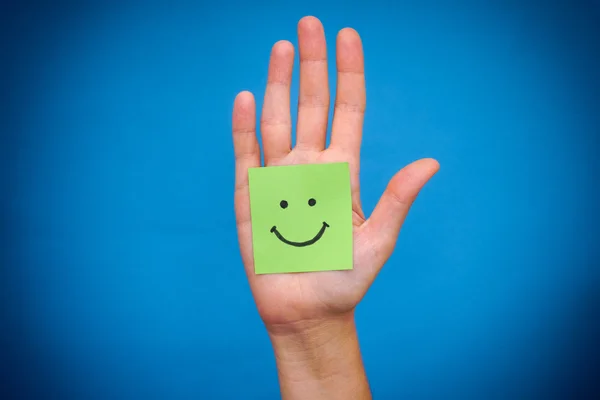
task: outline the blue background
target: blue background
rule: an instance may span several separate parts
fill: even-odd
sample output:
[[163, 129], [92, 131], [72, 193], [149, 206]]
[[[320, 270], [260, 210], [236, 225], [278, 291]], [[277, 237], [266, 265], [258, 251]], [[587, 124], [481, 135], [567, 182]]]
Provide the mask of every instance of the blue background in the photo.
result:
[[[597, 3], [571, 2], [560, 7], [547, 2], [494, 3], [330, 2], [297, 1], [254, 4], [229, 2], [170, 6], [145, 3], [75, 3], [50, 6], [5, 3], [0, 7], [2, 40], [1, 91], [2, 242], [0, 287], [1, 393], [33, 398], [96, 399], [278, 398], [278, 386], [272, 350], [254, 306], [239, 257], [232, 204], [233, 170], [230, 114], [235, 93], [245, 89], [254, 92], [261, 106], [270, 48], [280, 38], [297, 44], [296, 23], [303, 15], [315, 15], [324, 22], [332, 61], [336, 31], [348, 25], [360, 31], [365, 49], [368, 99], [362, 161], [362, 186], [364, 207], [370, 213], [391, 175], [410, 161], [431, 155], [441, 162], [441, 171], [422, 192], [406, 222], [396, 251], [356, 312], [365, 365], [376, 399], [573, 398], [599, 392], [600, 295], [598, 206], [600, 90], [600, 9]], [[335, 64], [330, 62], [331, 84], [335, 89]], [[293, 100], [298, 95], [296, 68]]]

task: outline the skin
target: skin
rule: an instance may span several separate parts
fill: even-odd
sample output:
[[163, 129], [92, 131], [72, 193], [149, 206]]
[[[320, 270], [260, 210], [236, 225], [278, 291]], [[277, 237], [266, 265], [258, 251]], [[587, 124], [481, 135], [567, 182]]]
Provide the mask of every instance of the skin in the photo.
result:
[[235, 159], [235, 208], [239, 242], [243, 262], [257, 307], [273, 345], [283, 399], [370, 399], [371, 395], [360, 352], [354, 320], [354, 310], [393, 251], [400, 229], [413, 202], [424, 185], [439, 169], [438, 161], [431, 159], [420, 159], [403, 168], [393, 176], [370, 217], [366, 217], [361, 207], [359, 179], [361, 137], [366, 101], [364, 63], [361, 39], [355, 30], [346, 27], [338, 33], [336, 44], [337, 90], [335, 98], [330, 147], [325, 148], [330, 97], [328, 84], [325, 35], [321, 22], [313, 17], [303, 17], [298, 24], [300, 63], [300, 82], [297, 130], [297, 141], [292, 149], [291, 138], [290, 89], [295, 48], [289, 41], [279, 41], [273, 46], [270, 59], [267, 84], [260, 122], [265, 166], [334, 162], [348, 162], [350, 166], [353, 210], [354, 270], [288, 274], [254, 275], [248, 181], [248, 168], [261, 166], [260, 151], [256, 131], [256, 109], [254, 95], [245, 91], [238, 94], [234, 102], [232, 124]]

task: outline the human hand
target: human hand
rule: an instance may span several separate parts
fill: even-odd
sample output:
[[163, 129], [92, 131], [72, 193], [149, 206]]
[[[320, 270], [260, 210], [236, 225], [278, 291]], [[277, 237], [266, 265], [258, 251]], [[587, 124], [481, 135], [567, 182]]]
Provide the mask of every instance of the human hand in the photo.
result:
[[[425, 183], [437, 172], [439, 165], [434, 159], [422, 159], [403, 168], [392, 178], [371, 216], [367, 220], [361, 207], [359, 179], [361, 137], [366, 101], [364, 64], [361, 40], [356, 31], [347, 28], [338, 32], [336, 53], [337, 85], [330, 145], [325, 149], [328, 114], [330, 101], [328, 84], [325, 35], [321, 23], [315, 17], [304, 17], [298, 24], [300, 60], [300, 84], [297, 125], [297, 140], [293, 150], [291, 143], [290, 87], [295, 50], [290, 42], [280, 41], [273, 46], [269, 66], [268, 79], [260, 123], [265, 166], [317, 163], [348, 162], [350, 167], [353, 222], [353, 270], [257, 275], [254, 271], [248, 179], [248, 168], [261, 166], [260, 151], [255, 131], [256, 121], [255, 100], [250, 92], [239, 93], [234, 102], [232, 127], [236, 163], [235, 210], [241, 254], [256, 305], [278, 353], [278, 349], [299, 346], [298, 353], [307, 347], [320, 347], [334, 338], [347, 337], [350, 347], [357, 349], [352, 318], [354, 310], [393, 251], [400, 229], [412, 203]], [[313, 344], [299, 343], [307, 339]]]
[[351, 174], [354, 250], [354, 266], [353, 270], [281, 274], [254, 275], [248, 182], [248, 168], [260, 166], [260, 151], [255, 130], [255, 103], [251, 92], [242, 92], [236, 97], [233, 113], [233, 134], [236, 164], [235, 209], [241, 254], [258, 310], [268, 330], [275, 330], [300, 325], [304, 322], [316, 322], [350, 312], [362, 298], [393, 250], [401, 226], [413, 201], [423, 186], [438, 170], [438, 163], [431, 159], [419, 160], [405, 167], [392, 178], [370, 218], [366, 219], [361, 206], [359, 181], [360, 151], [363, 118], [366, 102], [362, 44], [357, 32], [348, 28], [341, 30], [337, 38], [337, 62], [338, 80], [330, 147], [325, 148], [329, 101], [325, 37], [321, 23], [314, 17], [305, 17], [298, 24], [300, 56], [300, 87], [296, 146], [291, 148], [290, 88], [294, 55], [293, 45], [286, 41], [277, 42], [272, 50], [261, 121], [261, 129], [265, 166], [315, 163], [348, 162]]

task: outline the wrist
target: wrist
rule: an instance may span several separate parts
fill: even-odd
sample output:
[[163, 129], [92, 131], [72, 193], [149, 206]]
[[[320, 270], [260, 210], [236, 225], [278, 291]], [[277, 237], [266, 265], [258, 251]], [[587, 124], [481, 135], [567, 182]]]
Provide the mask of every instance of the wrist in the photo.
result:
[[298, 362], [305, 361], [319, 361], [327, 354], [322, 354], [323, 351], [330, 351], [348, 345], [356, 336], [356, 330], [353, 311], [345, 314], [319, 319], [305, 320], [278, 325], [269, 325], [267, 329], [277, 360]]
[[283, 398], [309, 398], [314, 399], [325, 398], [330, 399], [345, 398], [371, 399], [360, 351], [353, 312], [345, 314], [320, 320], [304, 321], [283, 326], [270, 326], [268, 330], [274, 350]]

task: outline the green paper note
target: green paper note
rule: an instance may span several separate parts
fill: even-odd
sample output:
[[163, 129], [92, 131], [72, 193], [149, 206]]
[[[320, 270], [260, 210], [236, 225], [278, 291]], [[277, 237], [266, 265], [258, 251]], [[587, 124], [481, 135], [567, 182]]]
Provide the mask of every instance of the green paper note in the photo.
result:
[[255, 269], [255, 274], [286, 273], [352, 269], [353, 264], [352, 249], [353, 235], [350, 178], [348, 163], [331, 163], [253, 168], [249, 169], [249, 183], [253, 246]]

